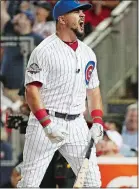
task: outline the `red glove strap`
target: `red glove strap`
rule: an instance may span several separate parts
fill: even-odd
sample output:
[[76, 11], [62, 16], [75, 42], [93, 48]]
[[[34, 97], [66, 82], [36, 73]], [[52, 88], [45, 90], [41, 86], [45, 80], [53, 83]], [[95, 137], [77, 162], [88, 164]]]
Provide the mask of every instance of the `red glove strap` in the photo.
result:
[[102, 125], [104, 130], [108, 130], [108, 126], [107, 128], [106, 126], [101, 118], [94, 118], [93, 121], [93, 123], [98, 123]]
[[91, 117], [93, 118], [93, 123], [98, 123], [102, 125], [105, 130], [107, 130], [107, 129], [102, 119], [103, 115], [103, 114], [102, 110], [96, 109], [97, 110], [93, 110], [91, 113]]
[[99, 109], [95, 109], [97, 110], [93, 110], [91, 113], [91, 116], [92, 118], [97, 117], [103, 117], [103, 113], [102, 110]]
[[43, 127], [46, 127], [50, 122], [51, 124], [51, 119], [50, 121], [49, 116], [47, 113], [45, 109], [40, 109], [34, 114], [35, 116]]
[[102, 125], [103, 127], [104, 125], [104, 123], [102, 119], [100, 118], [94, 118], [93, 121], [93, 123], [98, 123]]

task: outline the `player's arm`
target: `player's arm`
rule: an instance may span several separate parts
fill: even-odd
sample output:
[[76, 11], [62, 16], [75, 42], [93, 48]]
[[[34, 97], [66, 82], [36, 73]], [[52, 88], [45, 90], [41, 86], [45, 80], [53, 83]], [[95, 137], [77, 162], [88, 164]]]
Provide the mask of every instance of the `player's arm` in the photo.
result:
[[90, 114], [92, 118], [92, 122], [94, 123], [98, 123], [102, 125], [103, 127], [104, 125], [102, 120], [103, 114], [103, 110], [102, 99], [100, 90], [99, 85], [98, 87], [91, 89], [87, 89], [87, 95], [88, 109]]
[[33, 113], [36, 113], [37, 110], [45, 108], [44, 107], [44, 106], [41, 100], [40, 93], [40, 87], [43, 85], [39, 82], [33, 82], [31, 83], [26, 85], [25, 90], [25, 94], [26, 100], [29, 106], [29, 107]]
[[88, 71], [90, 67], [92, 67], [92, 71], [90, 76], [88, 75], [87, 74], [89, 73], [87, 72], [84, 74], [88, 76], [86, 77], [88, 78], [86, 79], [90, 78], [89, 81], [87, 80], [87, 86], [86, 85], [87, 89], [87, 97], [88, 109], [90, 114], [92, 118], [93, 123], [97, 121], [99, 121], [101, 123], [102, 118], [103, 114], [103, 108], [101, 94], [99, 86], [100, 84], [98, 76], [97, 67], [97, 61], [95, 53], [91, 50], [93, 49], [89, 49], [90, 55], [92, 58], [92, 62], [91, 60], [92, 64], [88, 67]]
[[50, 121], [49, 116], [46, 111], [42, 102], [40, 94], [40, 89], [42, 85], [43, 84], [37, 81], [34, 82], [32, 82], [26, 85], [25, 96], [26, 96], [26, 100], [29, 106], [29, 107], [33, 113], [39, 121], [43, 127], [44, 127], [50, 124], [51, 123], [51, 119]]
[[99, 143], [97, 142], [103, 138], [103, 130], [104, 126], [103, 119], [103, 111], [102, 100], [99, 87], [97, 87], [93, 89], [87, 89], [87, 94], [88, 106], [89, 112], [92, 118], [92, 124], [93, 122], [91, 129], [90, 129], [93, 140], [94, 138], [95, 144]]
[[[42, 100], [41, 95], [41, 89], [42, 85], [47, 85], [46, 83], [48, 72], [47, 58], [43, 57], [41, 53], [40, 49], [36, 48], [32, 53], [29, 60], [25, 75], [25, 84], [26, 92], [25, 97], [26, 95], [26, 100], [32, 112], [36, 118], [36, 122], [38, 120], [40, 124], [43, 127], [46, 134], [51, 141], [55, 143], [60, 142], [66, 137], [67, 133], [66, 131], [61, 128], [58, 131], [57, 128], [53, 126], [53, 121], [51, 121], [50, 117], [47, 112]], [[45, 63], [45, 65], [42, 64]]]
[[98, 109], [102, 111], [103, 112], [102, 98], [101, 95], [100, 89], [101, 88], [97, 87], [93, 89], [87, 89], [87, 95], [88, 105], [89, 113], [91, 114], [92, 111], [96, 109]]
[[54, 129], [53, 130], [53, 126], [48, 114], [47, 113], [45, 108], [42, 102], [40, 94], [40, 89], [42, 85], [40, 82], [33, 82], [27, 85], [26, 86], [26, 100], [31, 110], [40, 123], [43, 127], [46, 134], [51, 141], [55, 143], [60, 142], [64, 139], [67, 134], [65, 131], [58, 131]]
[[36, 48], [35, 48], [31, 54], [26, 70], [25, 75], [25, 94], [26, 100], [30, 109], [35, 116], [43, 127], [45, 127], [51, 122], [45, 108], [44, 107], [41, 97], [40, 90], [43, 85], [46, 85], [46, 80], [45, 75], [46, 77], [48, 73], [47, 72], [48, 68], [47, 67], [47, 63], [45, 67], [43, 65], [44, 60], [40, 51], [40, 49]]
[[97, 63], [95, 54], [92, 54], [93, 64], [94, 65], [93, 70], [91, 74], [91, 76], [87, 86], [87, 99], [89, 112], [92, 118], [92, 126], [90, 130], [93, 138], [96, 144], [99, 140], [101, 140], [103, 136], [103, 129], [104, 125], [103, 120], [103, 108], [101, 95], [99, 86], [99, 82], [97, 70]]

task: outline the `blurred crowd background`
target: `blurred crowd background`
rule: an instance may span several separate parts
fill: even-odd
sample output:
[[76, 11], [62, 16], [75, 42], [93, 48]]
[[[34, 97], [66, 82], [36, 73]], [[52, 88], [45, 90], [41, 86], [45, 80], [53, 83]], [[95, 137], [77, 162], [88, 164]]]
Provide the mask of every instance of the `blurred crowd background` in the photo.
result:
[[[101, 87], [105, 113], [104, 119], [107, 129], [104, 134], [104, 138], [97, 146], [97, 157], [137, 157], [138, 153], [138, 146], [137, 142], [138, 134], [138, 91], [137, 68], [137, 32], [137, 24], [134, 20], [137, 15], [132, 13], [136, 9], [137, 5], [128, 6], [122, 7], [123, 13], [117, 9], [118, 13], [113, 11], [122, 3], [122, 0], [107, 1], [88, 0], [93, 6], [91, 10], [85, 12], [86, 17], [85, 26], [85, 36], [80, 39], [91, 46], [98, 56], [98, 67], [101, 83]], [[24, 96], [24, 89], [23, 85], [25, 68], [31, 51], [45, 38], [52, 34], [56, 31], [56, 26], [52, 16], [52, 10], [57, 0], [47, 0], [43, 1], [39, 0], [14, 0], [10, 1], [6, 0], [1, 0], [1, 42], [0, 53], [1, 51], [0, 62], [1, 102], [0, 115], [1, 137], [0, 141], [1, 145], [0, 154], [0, 159], [3, 163], [0, 168], [1, 174], [0, 183], [0, 187], [7, 187], [12, 188], [16, 187], [17, 182], [20, 178], [20, 167], [22, 163], [22, 154], [24, 143], [24, 137], [28, 118], [30, 111], [26, 103]], [[65, 159], [57, 152], [56, 153], [45, 175], [40, 187], [42, 188], [59, 186], [60, 187], [70, 187], [75, 178], [74, 175]], [[89, 128], [91, 123], [87, 110], [85, 115]], [[106, 31], [112, 27], [112, 31], [105, 36]], [[116, 18], [115, 22], [116, 28], [111, 20]], [[120, 78], [117, 74], [121, 72]], [[98, 37], [103, 36], [101, 40]]]

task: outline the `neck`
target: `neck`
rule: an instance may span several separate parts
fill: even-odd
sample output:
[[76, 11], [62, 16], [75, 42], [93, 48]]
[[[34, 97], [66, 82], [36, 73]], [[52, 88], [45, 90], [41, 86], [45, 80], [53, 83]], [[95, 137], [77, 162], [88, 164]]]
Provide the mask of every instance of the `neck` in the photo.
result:
[[137, 130], [133, 129], [128, 129], [128, 131], [127, 129], [128, 133], [133, 134], [137, 132]]
[[63, 41], [68, 42], [73, 42], [77, 40], [77, 37], [73, 31], [60, 28], [58, 28], [56, 32], [57, 36]]

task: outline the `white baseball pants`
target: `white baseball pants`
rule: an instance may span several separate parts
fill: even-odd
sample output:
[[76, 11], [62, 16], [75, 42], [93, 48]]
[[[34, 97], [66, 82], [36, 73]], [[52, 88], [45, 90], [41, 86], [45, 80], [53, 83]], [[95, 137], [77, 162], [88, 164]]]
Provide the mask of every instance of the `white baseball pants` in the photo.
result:
[[[63, 119], [54, 117], [50, 117], [53, 122], [57, 128], [64, 127], [68, 131], [69, 135], [65, 140], [57, 144], [52, 144], [50, 140], [46, 136], [43, 128], [35, 118], [30, 118], [27, 129], [26, 128], [25, 142], [23, 156], [23, 165], [21, 169], [21, 174], [22, 178], [19, 182], [17, 186], [19, 188], [35, 187], [39, 187], [48, 166], [56, 150], [59, 150], [63, 157], [67, 160], [75, 174], [77, 174], [81, 166], [91, 137], [89, 131], [88, 127], [85, 120], [82, 115], [72, 121], [66, 121]], [[98, 168], [96, 156], [96, 150], [95, 145], [92, 149], [91, 156], [89, 160], [89, 168], [88, 172], [86, 176], [84, 187], [90, 187], [92, 188], [97, 187], [97, 189], [101, 185], [99, 168]], [[50, 181], [45, 181], [48, 182]]]

